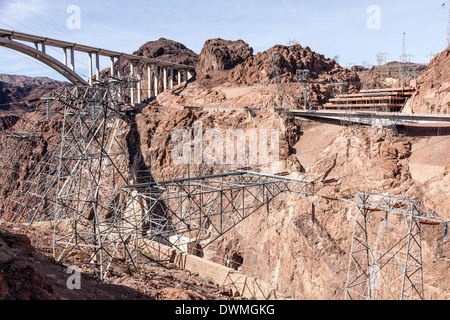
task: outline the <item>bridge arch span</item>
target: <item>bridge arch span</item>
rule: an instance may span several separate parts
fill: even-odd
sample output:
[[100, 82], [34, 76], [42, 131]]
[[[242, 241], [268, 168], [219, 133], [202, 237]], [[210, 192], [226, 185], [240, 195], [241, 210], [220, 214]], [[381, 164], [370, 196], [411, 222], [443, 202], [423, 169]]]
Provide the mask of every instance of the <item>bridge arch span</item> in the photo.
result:
[[[96, 47], [68, 42], [41, 36], [33, 35], [10, 30], [0, 29], [0, 47], [5, 47], [24, 54], [49, 66], [75, 85], [93, 85], [93, 80], [100, 80], [101, 75], [100, 56], [109, 58], [111, 62], [109, 72], [111, 77], [123, 77], [123, 61], [129, 62], [129, 76], [137, 80], [130, 91], [130, 99], [132, 104], [137, 103], [142, 103], [144, 100], [142, 94], [145, 91], [147, 99], [157, 96], [160, 92], [159, 88], [162, 87], [162, 91], [169, 89], [174, 89], [176, 79], [180, 86], [183, 78], [185, 87], [195, 75], [195, 67], [191, 65], [180, 64], [147, 57], [104, 49]], [[75, 72], [75, 61], [74, 57], [76, 52], [80, 52], [88, 54], [88, 79], [84, 80], [82, 76]], [[63, 50], [63, 63], [46, 53], [46, 46]], [[141, 81], [145, 73], [147, 74], [147, 88], [142, 90]], [[96, 70], [94, 75], [93, 68]], [[70, 55], [70, 63], [68, 60]]]
[[45, 64], [53, 69], [59, 73], [75, 85], [81, 84], [85, 85], [88, 83], [76, 73], [68, 67], [51, 56], [43, 52], [19, 42], [0, 37], [0, 46], [4, 47], [20, 52], [33, 58]]

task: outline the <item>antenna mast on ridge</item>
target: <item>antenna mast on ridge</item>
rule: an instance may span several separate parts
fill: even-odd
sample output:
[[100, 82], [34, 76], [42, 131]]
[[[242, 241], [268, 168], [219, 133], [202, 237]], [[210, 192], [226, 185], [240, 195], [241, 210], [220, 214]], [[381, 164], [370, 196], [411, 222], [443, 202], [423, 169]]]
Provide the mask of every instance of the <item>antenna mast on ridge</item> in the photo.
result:
[[404, 31], [403, 36], [402, 51], [402, 55], [400, 56], [401, 60], [401, 62], [405, 63], [410, 62], [411, 62], [411, 57], [412, 59], [413, 55], [407, 54], [406, 51], [406, 34]]

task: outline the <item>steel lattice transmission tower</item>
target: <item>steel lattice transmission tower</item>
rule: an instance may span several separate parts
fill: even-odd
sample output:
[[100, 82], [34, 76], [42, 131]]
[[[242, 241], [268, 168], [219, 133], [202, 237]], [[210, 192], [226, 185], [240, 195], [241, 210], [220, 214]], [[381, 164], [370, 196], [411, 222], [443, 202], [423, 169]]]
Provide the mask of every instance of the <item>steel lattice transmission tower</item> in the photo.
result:
[[[358, 210], [355, 215], [355, 222], [346, 289], [346, 299], [359, 300], [424, 300], [421, 234], [421, 224], [445, 224], [447, 231], [450, 220], [437, 217], [434, 211], [427, 211], [419, 201], [410, 200], [384, 195], [361, 192], [354, 195], [340, 199], [357, 205]], [[397, 239], [387, 227], [390, 213], [397, 216], [395, 230], [401, 234]], [[385, 228], [380, 228], [379, 223], [384, 218]]]
[[406, 63], [411, 61], [411, 59], [413, 56], [414, 55], [407, 54], [406, 45], [406, 32], [403, 33], [402, 48], [402, 55], [400, 57], [402, 62]]
[[402, 53], [400, 57], [401, 61], [401, 63], [399, 67], [399, 77], [402, 81], [403, 80], [410, 78], [411, 74], [409, 70], [410, 67], [406, 65], [409, 64], [413, 55], [409, 54], [407, 54], [406, 47], [406, 34], [404, 31], [403, 35], [402, 48]]
[[60, 263], [72, 250], [79, 250], [93, 268], [102, 281], [105, 277], [108, 265], [118, 252], [122, 239], [126, 238], [132, 243], [131, 230], [122, 228], [123, 222], [118, 210], [123, 203], [118, 190], [133, 178], [129, 172], [129, 166], [126, 141], [126, 136], [130, 129], [129, 112], [132, 112], [131, 107], [124, 103], [126, 94], [137, 82], [131, 78], [122, 80], [108, 79], [91, 86], [66, 87], [53, 92], [51, 96], [42, 98], [47, 100], [51, 99], [62, 102], [64, 106], [64, 116], [60, 143], [57, 158], [57, 182], [51, 186], [54, 190], [54, 233], [53, 246], [55, 261]]
[[298, 82], [302, 84], [301, 95], [301, 97], [299, 103], [304, 105], [305, 109], [311, 105], [311, 98], [310, 79], [311, 75], [309, 70], [296, 70], [296, 78]]
[[380, 52], [376, 55], [377, 59], [377, 62], [379, 66], [381, 66], [385, 64], [386, 64], [387, 55], [388, 57], [389, 53], [387, 52]]

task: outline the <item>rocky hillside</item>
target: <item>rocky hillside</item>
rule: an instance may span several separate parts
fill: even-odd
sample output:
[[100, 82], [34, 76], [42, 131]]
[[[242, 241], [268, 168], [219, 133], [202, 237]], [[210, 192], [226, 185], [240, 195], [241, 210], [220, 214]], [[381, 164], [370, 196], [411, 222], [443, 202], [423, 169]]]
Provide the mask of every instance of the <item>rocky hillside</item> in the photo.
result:
[[33, 110], [36, 105], [36, 101], [35, 103], [29, 101], [40, 97], [49, 91], [68, 85], [70, 83], [58, 81], [45, 77], [30, 77], [18, 75], [10, 75], [0, 74], [0, 110], [14, 112], [20, 112]]
[[69, 85], [69, 83], [55, 80], [51, 79], [47, 77], [32, 77], [17, 75], [12, 75], [0, 74], [0, 84], [4, 86], [11, 87], [17, 87], [38, 88], [36, 87], [43, 88], [57, 88], [65, 85]]
[[[129, 265], [116, 260], [111, 267], [109, 282], [101, 283], [92, 275], [90, 266], [83, 265], [79, 255], [74, 252], [65, 261], [65, 265], [55, 265], [52, 261], [52, 231], [46, 229], [0, 222], [0, 300], [209, 300], [226, 300], [230, 298], [219, 289], [217, 285], [186, 272], [154, 263], [144, 266], [138, 270], [133, 270]], [[77, 265], [81, 274], [80, 289], [72, 290], [66, 285], [73, 283], [69, 278], [74, 273], [68, 273], [68, 266]]]
[[322, 55], [312, 51], [309, 47], [303, 47], [298, 44], [287, 46], [278, 45], [264, 52], [259, 53], [246, 61], [234, 70], [229, 80], [235, 83], [249, 85], [274, 83], [276, 75], [275, 67], [279, 67], [278, 73], [282, 82], [296, 82], [296, 70], [309, 70], [311, 75], [311, 80], [322, 82], [339, 82], [344, 81], [348, 82], [354, 86], [358, 86], [359, 79], [355, 73], [340, 66], [333, 60], [326, 58]]
[[427, 65], [412, 63], [397, 62], [393, 61], [381, 66], [375, 66], [369, 69], [362, 66], [354, 66], [350, 69], [357, 73], [361, 80], [362, 89], [374, 89], [407, 86], [411, 86], [411, 80], [413, 80], [419, 75], [423, 73], [427, 70]]
[[[302, 136], [294, 149], [299, 160], [316, 179], [337, 179], [336, 184], [317, 184], [315, 197], [311, 199], [298, 199], [286, 196], [271, 203], [269, 211], [261, 211], [239, 225], [216, 243], [209, 257], [222, 256], [231, 259], [235, 256], [241, 257], [248, 268], [243, 268], [244, 272], [254, 272], [272, 283], [288, 284], [310, 299], [343, 299], [347, 275], [354, 218], [356, 207], [334, 199], [361, 191], [374, 192], [421, 200], [438, 211], [441, 216], [449, 218], [449, 165], [432, 179], [423, 184], [414, 179], [410, 170], [412, 151], [416, 148], [413, 139], [375, 128], [335, 128], [329, 125], [314, 124], [310, 127], [302, 126]], [[425, 293], [426, 299], [448, 299], [450, 244], [443, 241], [445, 226], [423, 226], [423, 254]], [[400, 217], [392, 217], [386, 230], [381, 216], [374, 214], [370, 218], [381, 235], [386, 235], [387, 245], [393, 245], [390, 241], [401, 238], [406, 230]], [[315, 201], [315, 224], [311, 220], [311, 204]], [[314, 158], [308, 167], [303, 159], [311, 157], [314, 153]], [[425, 149], [429, 155], [434, 154], [431, 146]]]
[[405, 108], [405, 112], [442, 114], [448, 114], [450, 111], [450, 48], [448, 48], [434, 57], [429, 66], [429, 70], [417, 77], [417, 85], [418, 89]]
[[316, 82], [312, 86], [313, 99], [317, 104], [322, 105], [328, 98], [328, 83], [348, 82], [348, 91], [353, 92], [360, 88], [360, 79], [356, 73], [342, 67], [335, 61], [313, 51], [308, 47], [303, 47], [298, 44], [287, 46], [278, 45], [249, 59], [244, 63], [235, 69], [229, 79], [230, 82], [242, 85], [269, 84], [278, 82], [285, 83], [294, 83], [297, 81], [296, 76], [296, 70], [310, 70], [311, 81]]
[[[252, 107], [272, 106], [296, 108], [300, 106], [298, 102], [301, 92], [301, 85], [296, 80], [296, 70], [310, 70], [312, 83], [311, 87], [313, 104], [319, 105], [327, 101], [331, 93], [328, 87], [328, 83], [348, 82], [348, 91], [352, 92], [360, 88], [360, 81], [358, 75], [354, 72], [343, 68], [334, 61], [314, 52], [308, 47], [303, 48], [301, 45], [285, 46], [278, 45], [264, 52], [252, 55], [252, 49], [245, 43], [241, 41], [227, 41], [220, 39], [215, 39], [206, 42], [202, 50], [197, 67], [197, 80], [186, 88], [175, 88], [175, 90], [164, 93], [158, 97], [158, 103], [162, 105], [171, 105], [184, 104], [192, 106]], [[227, 57], [232, 57], [228, 65], [222, 61]]]

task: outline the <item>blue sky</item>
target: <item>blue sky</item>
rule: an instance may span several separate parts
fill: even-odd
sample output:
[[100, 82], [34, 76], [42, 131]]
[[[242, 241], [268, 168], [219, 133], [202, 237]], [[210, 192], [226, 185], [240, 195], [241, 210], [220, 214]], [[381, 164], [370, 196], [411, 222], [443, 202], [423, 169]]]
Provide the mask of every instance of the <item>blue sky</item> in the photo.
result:
[[[189, 1], [177, 0], [137, 0], [119, 1], [89, 0], [0, 0], [0, 28], [13, 30], [129, 53], [138, 49], [143, 43], [163, 37], [180, 42], [199, 54], [205, 41], [212, 38], [223, 38], [229, 40], [245, 40], [256, 52], [264, 51], [277, 44], [285, 44], [294, 39], [303, 46], [310, 46], [312, 50], [331, 58], [339, 55], [341, 65], [346, 66], [351, 63], [360, 64], [365, 61], [376, 65], [376, 53], [383, 51], [389, 52], [388, 61], [399, 60], [401, 55], [403, 32], [407, 33], [407, 53], [413, 55], [412, 62], [427, 63], [429, 54], [443, 51], [445, 47], [448, 9], [441, 6], [446, 0], [409, 1], [403, 0], [317, 0], [313, 1], [299, 0], [231, 0], [226, 1], [206, 0]], [[0, 48], [0, 73], [21, 74], [33, 76], [47, 76], [62, 80], [61, 76], [40, 63], [4, 48]], [[69, 29], [66, 23], [71, 14], [66, 11], [71, 4], [80, 7], [80, 29]], [[370, 29], [366, 23], [373, 17], [374, 11], [368, 12], [368, 8], [374, 5], [379, 8], [380, 26]], [[77, 68], [82, 75], [87, 75], [87, 54], [81, 54], [76, 57]], [[55, 49], [46, 52], [60, 59], [63, 54]], [[102, 69], [110, 66], [106, 60], [102, 62]]]

